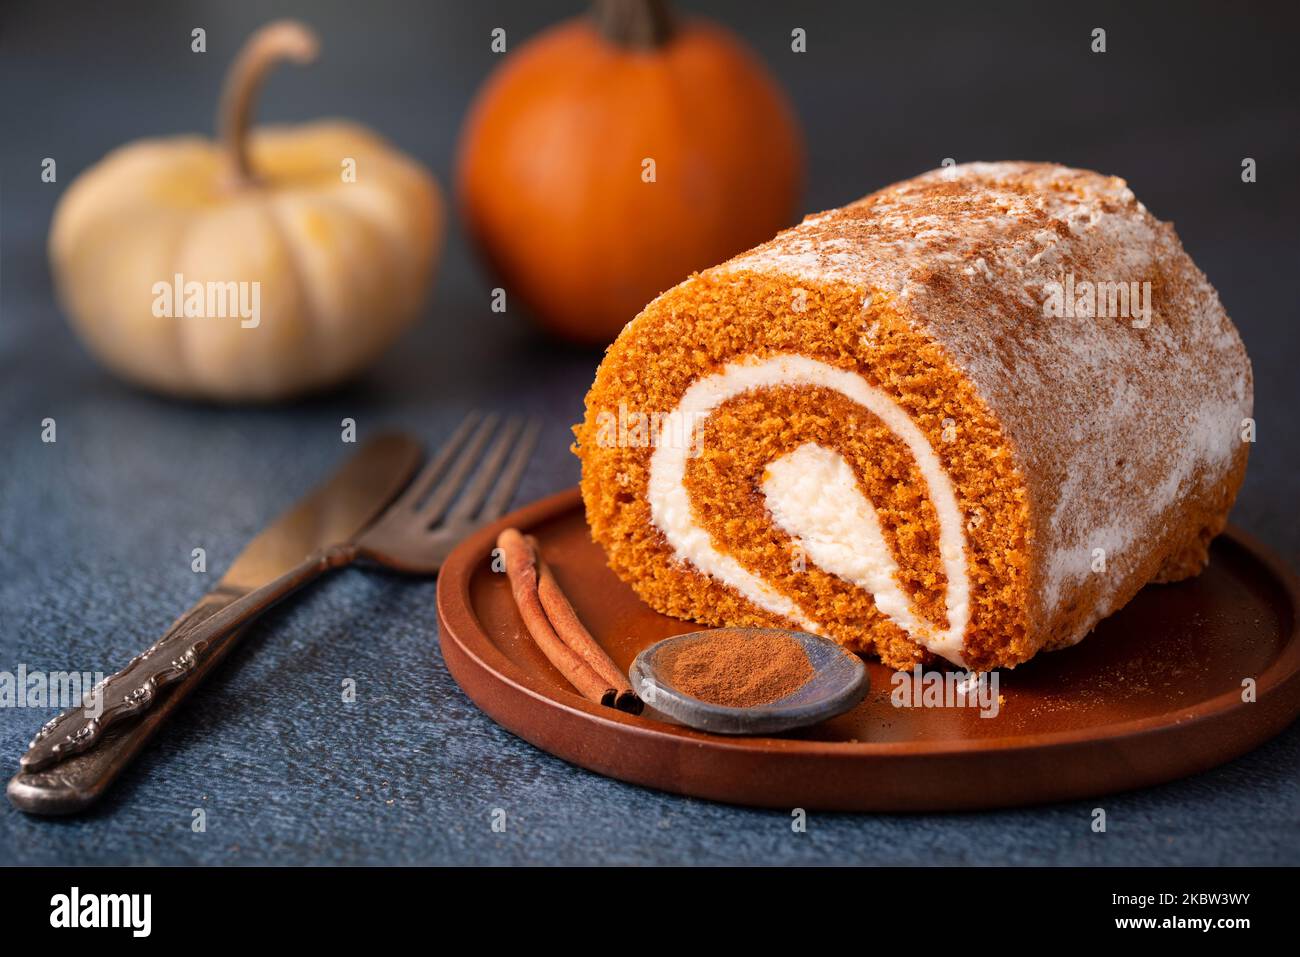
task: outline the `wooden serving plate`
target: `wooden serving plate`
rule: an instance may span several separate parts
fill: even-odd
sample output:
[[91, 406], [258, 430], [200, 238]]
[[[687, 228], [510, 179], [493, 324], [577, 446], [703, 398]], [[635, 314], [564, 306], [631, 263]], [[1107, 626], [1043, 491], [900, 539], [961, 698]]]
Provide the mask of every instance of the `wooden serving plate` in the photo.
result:
[[[1079, 798], [1150, 785], [1206, 770], [1251, 750], [1286, 727], [1300, 711], [1300, 643], [1296, 614], [1300, 593], [1294, 575], [1262, 545], [1233, 529], [1213, 543], [1211, 565], [1198, 578], [1172, 585], [1149, 586], [1077, 647], [1044, 655], [999, 676], [1002, 701], [997, 718], [981, 718], [974, 708], [895, 708], [891, 703], [893, 670], [869, 661], [871, 692], [854, 710], [809, 729], [774, 737], [724, 737], [687, 729], [652, 711], [634, 717], [589, 702], [574, 692], [528, 638], [503, 575], [491, 571], [491, 551], [500, 528], [513, 525], [536, 536], [547, 559], [585, 624], [624, 670], [649, 643], [699, 626], [657, 614], [607, 569], [601, 548], [591, 541], [576, 488], [526, 507], [464, 541], [446, 562], [437, 584], [442, 651], [450, 672], [474, 702], [507, 729], [546, 751], [593, 771], [638, 784], [719, 801], [768, 807], [896, 812], [991, 808]], [[1243, 680], [1256, 680], [1256, 701], [1243, 702]]]

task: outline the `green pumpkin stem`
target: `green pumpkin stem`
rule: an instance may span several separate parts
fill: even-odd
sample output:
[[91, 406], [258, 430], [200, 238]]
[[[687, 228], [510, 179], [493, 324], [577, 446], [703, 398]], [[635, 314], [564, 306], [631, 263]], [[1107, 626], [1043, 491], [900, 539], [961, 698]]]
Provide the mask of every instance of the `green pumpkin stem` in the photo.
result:
[[273, 67], [286, 60], [301, 64], [313, 62], [318, 54], [319, 44], [316, 34], [302, 23], [292, 20], [280, 20], [265, 25], [252, 35], [241, 49], [227, 72], [218, 113], [218, 128], [232, 178], [237, 185], [244, 186], [255, 184], [257, 179], [251, 167], [247, 146], [247, 137], [255, 102], [266, 76]]

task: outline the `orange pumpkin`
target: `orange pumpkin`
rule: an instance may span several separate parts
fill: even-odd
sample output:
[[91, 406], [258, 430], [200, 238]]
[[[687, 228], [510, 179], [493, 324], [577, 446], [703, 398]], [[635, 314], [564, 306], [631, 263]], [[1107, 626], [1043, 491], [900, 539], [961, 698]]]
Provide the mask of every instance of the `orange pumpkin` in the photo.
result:
[[462, 134], [458, 171], [460, 200], [468, 226], [512, 300], [521, 300], [542, 325], [563, 338], [589, 344], [607, 344], [647, 302], [694, 271], [716, 263], [771, 237], [792, 220], [800, 193], [803, 159], [801, 135], [784, 95], [752, 53], [723, 28], [699, 20], [675, 21], [654, 0], [608, 0], [596, 4], [592, 16], [561, 23], [510, 54], [476, 99]]

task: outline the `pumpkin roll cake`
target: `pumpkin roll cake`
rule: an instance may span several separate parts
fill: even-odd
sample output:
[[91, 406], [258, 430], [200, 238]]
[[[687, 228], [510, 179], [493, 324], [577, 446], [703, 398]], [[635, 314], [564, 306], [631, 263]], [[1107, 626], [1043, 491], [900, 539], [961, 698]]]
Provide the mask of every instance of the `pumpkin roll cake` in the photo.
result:
[[1074, 644], [1150, 582], [1175, 581], [1200, 572], [1242, 481], [1252, 429], [1252, 371], [1241, 341], [1210, 284], [1185, 253], [1172, 227], [1155, 219], [1120, 179], [1047, 163], [973, 163], [934, 171], [820, 215], [663, 293], [626, 326], [601, 363], [576, 434], [587, 519], [613, 570], [659, 612], [710, 625], [787, 627], [821, 634], [899, 669], [939, 659], [974, 670], [1015, 666], [1041, 651]]

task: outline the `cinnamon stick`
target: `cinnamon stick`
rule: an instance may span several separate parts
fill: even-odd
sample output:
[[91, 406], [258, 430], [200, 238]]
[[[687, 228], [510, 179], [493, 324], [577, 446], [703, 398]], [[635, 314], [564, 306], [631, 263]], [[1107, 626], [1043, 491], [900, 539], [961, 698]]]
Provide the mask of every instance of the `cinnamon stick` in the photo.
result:
[[557, 582], [551, 569], [542, 556], [538, 541], [531, 535], [524, 538], [534, 553], [537, 568], [539, 600], [557, 636], [577, 654], [600, 676], [614, 687], [616, 692], [616, 707], [628, 713], [639, 714], [643, 709], [643, 703], [633, 690], [627, 677], [585, 627]]
[[533, 548], [517, 529], [509, 528], [500, 533], [496, 544], [500, 548], [516, 605], [528, 631], [540, 650], [573, 687], [590, 701], [613, 707], [619, 697], [616, 688], [602, 677], [557, 635], [540, 602], [536, 558]]

